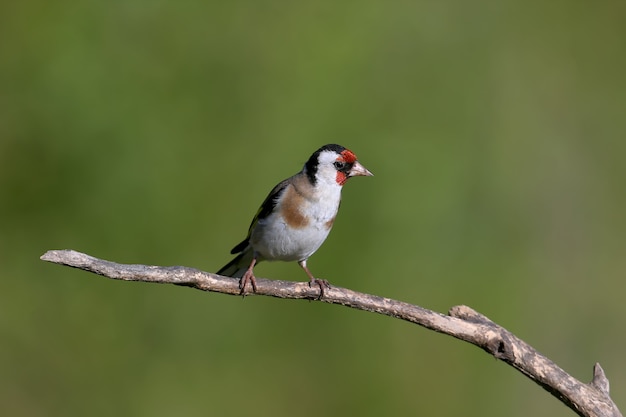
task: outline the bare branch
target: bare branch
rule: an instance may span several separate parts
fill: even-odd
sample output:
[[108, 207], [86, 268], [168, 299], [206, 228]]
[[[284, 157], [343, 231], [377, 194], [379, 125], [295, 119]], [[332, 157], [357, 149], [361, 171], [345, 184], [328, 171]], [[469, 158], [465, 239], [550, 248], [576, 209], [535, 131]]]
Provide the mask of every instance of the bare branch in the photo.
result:
[[[322, 302], [340, 305], [381, 314], [404, 320], [476, 345], [495, 357], [509, 364], [537, 383], [582, 417], [622, 417], [620, 412], [609, 396], [609, 382], [599, 364], [595, 364], [593, 379], [588, 385], [572, 377], [550, 360], [510, 332], [467, 306], [456, 306], [451, 308], [447, 316], [424, 308], [388, 298], [362, 293], [334, 286], [326, 290]], [[165, 267], [157, 266], [120, 264], [95, 258], [72, 250], [51, 250], [42, 255], [41, 260], [76, 268], [118, 280], [173, 284], [191, 287], [200, 290], [235, 295], [239, 295], [239, 280], [181, 266]], [[257, 290], [255, 294], [281, 298], [317, 300], [319, 296], [319, 288], [304, 283], [257, 278]]]

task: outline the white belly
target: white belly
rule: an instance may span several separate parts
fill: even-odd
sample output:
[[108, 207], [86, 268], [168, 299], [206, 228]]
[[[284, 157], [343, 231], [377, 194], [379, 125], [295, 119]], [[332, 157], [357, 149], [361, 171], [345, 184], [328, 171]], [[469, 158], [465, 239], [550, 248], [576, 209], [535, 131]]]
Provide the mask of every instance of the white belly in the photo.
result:
[[251, 236], [250, 242], [253, 248], [263, 259], [271, 261], [275, 260], [286, 261], [298, 261], [306, 259], [312, 255], [321, 245], [327, 237], [331, 228], [326, 226], [325, 222], [315, 222], [302, 228], [296, 229], [288, 227], [284, 221], [273, 218], [275, 215], [263, 220], [260, 220]]

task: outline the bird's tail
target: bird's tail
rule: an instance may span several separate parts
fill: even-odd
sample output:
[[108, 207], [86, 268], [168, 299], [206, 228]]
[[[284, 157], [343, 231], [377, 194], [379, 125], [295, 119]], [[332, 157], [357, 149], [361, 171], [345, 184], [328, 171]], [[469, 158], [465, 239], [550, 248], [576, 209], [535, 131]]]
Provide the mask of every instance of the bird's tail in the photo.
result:
[[238, 255], [232, 260], [227, 264], [220, 269], [217, 273], [219, 275], [227, 276], [235, 278], [241, 278], [250, 265], [252, 261], [253, 257], [253, 250], [245, 250]]

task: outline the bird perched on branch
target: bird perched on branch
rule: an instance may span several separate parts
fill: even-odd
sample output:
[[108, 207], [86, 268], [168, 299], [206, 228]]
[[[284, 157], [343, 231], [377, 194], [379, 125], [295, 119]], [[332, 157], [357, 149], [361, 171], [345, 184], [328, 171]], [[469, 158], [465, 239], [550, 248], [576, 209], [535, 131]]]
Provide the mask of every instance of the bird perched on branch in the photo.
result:
[[239, 286], [244, 295], [247, 282], [251, 283], [253, 291], [256, 292], [256, 282], [253, 270], [256, 264], [264, 260], [297, 261], [310, 279], [309, 285], [316, 284], [320, 289], [320, 299], [324, 294], [324, 288], [330, 288], [328, 281], [314, 277], [307, 266], [307, 260], [321, 245], [327, 237], [333, 225], [340, 204], [342, 187], [351, 176], [372, 176], [372, 173], [359, 163], [355, 154], [342, 146], [335, 144], [328, 144], [315, 151], [308, 160], [300, 172], [276, 185], [264, 201], [252, 221], [246, 238], [231, 250], [231, 254], [238, 254], [234, 259], [218, 271], [218, 274], [237, 278], [241, 278]]

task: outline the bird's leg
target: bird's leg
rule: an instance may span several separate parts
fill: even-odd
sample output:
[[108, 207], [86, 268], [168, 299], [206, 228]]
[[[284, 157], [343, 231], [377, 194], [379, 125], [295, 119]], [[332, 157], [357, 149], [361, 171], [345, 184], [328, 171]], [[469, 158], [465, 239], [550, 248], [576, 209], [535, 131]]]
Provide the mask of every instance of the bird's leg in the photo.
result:
[[245, 288], [248, 281], [251, 283], [254, 293], [256, 293], [257, 289], [255, 277], [253, 271], [253, 269], [258, 260], [254, 256], [250, 265], [240, 280], [239, 286], [240, 290], [240, 294], [245, 296]]
[[310, 279], [309, 286], [312, 286], [312, 284], [318, 285], [320, 289], [320, 293], [319, 298], [320, 299], [324, 296], [325, 292], [325, 288], [331, 289], [331, 287], [328, 281], [324, 279], [315, 278], [306, 265], [306, 260], [302, 260], [298, 262], [298, 263], [308, 275]]

